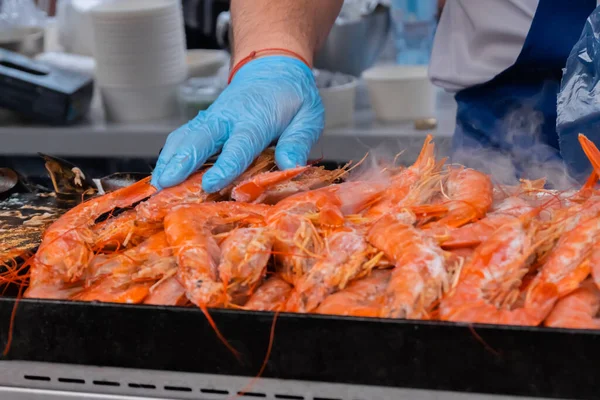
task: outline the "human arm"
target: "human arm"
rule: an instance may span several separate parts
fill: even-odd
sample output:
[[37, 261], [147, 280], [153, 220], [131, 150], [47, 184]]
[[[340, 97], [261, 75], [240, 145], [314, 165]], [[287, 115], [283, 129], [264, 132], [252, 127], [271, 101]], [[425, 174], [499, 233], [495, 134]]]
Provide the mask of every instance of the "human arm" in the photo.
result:
[[[214, 166], [203, 176], [203, 188], [209, 192], [219, 191], [246, 169], [256, 156], [274, 141], [278, 140], [275, 156], [278, 167], [285, 169], [306, 163], [309, 151], [320, 135], [324, 122], [324, 111], [311, 69], [297, 58], [277, 51], [258, 54], [258, 59], [252, 59], [236, 73], [230, 84], [208, 110], [200, 112], [197, 117], [169, 135], [153, 174], [152, 183], [159, 188], [172, 186], [183, 181], [215, 153], [222, 151]], [[231, 9], [234, 36], [233, 53], [233, 66], [254, 51], [271, 48], [284, 48], [299, 55], [311, 64], [314, 53], [325, 39], [342, 4], [343, 0], [232, 0]]]
[[251, 51], [264, 48], [285, 48], [295, 52], [312, 64], [314, 53], [324, 42], [341, 8], [343, 0], [280, 0], [276, 1], [268, 0], [231, 0], [231, 13], [233, 29], [233, 51], [232, 64], [234, 65], [242, 58], [248, 55]]

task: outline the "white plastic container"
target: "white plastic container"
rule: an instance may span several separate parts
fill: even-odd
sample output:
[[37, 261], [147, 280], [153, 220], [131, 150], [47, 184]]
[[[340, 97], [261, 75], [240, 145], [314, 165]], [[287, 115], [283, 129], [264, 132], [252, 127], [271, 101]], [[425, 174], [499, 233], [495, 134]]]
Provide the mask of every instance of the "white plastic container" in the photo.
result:
[[363, 72], [362, 76], [366, 82], [371, 103], [377, 119], [383, 122], [410, 121], [425, 118], [435, 117], [435, 110], [436, 92], [435, 88], [428, 78], [427, 66], [388, 65], [372, 67]]
[[109, 121], [116, 122], [133, 122], [157, 120], [176, 116], [178, 111], [177, 94], [178, 84], [165, 85], [150, 87], [133, 88], [127, 87], [99, 87], [106, 116]]
[[96, 62], [96, 76], [100, 86], [131, 86], [138, 87], [151, 85], [156, 86], [182, 82], [187, 76], [186, 49], [181, 6], [177, 0], [120, 0], [116, 2], [106, 2], [90, 10], [94, 31], [94, 51]]
[[93, 11], [108, 19], [137, 17], [147, 15], [154, 15], [168, 13], [173, 2], [172, 0], [118, 0], [120, 1], [106, 2], [100, 6], [95, 8]]
[[134, 63], [129, 65], [125, 64], [117, 66], [109, 66], [96, 64], [96, 75], [99, 85], [104, 86], [110, 86], [114, 85], [121, 86], [132, 86], [137, 87], [141, 86], [156, 85], [172, 83], [180, 83], [187, 77], [187, 68], [185, 64], [181, 65], [168, 65], [149, 62], [139, 66]]
[[120, 122], [148, 121], [176, 116], [178, 111], [177, 88], [187, 78], [186, 46], [181, 2], [177, 0], [120, 0], [108, 2], [104, 2], [90, 11], [94, 32], [94, 52], [96, 63], [96, 76], [107, 118], [112, 121]]
[[325, 129], [330, 128], [351, 125], [353, 122], [354, 111], [355, 107], [356, 89], [358, 85], [357, 79], [353, 78], [350, 82], [338, 86], [334, 86], [318, 89], [325, 109]]

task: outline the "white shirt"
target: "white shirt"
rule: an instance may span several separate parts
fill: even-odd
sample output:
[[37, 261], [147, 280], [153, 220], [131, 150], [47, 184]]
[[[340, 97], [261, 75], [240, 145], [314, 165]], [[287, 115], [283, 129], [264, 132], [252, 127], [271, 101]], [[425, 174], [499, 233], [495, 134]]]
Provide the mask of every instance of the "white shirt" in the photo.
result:
[[447, 0], [436, 33], [429, 70], [430, 77], [433, 83], [449, 91], [457, 91], [471, 86], [489, 81], [504, 70], [513, 65], [521, 51], [538, 5], [539, 0]]

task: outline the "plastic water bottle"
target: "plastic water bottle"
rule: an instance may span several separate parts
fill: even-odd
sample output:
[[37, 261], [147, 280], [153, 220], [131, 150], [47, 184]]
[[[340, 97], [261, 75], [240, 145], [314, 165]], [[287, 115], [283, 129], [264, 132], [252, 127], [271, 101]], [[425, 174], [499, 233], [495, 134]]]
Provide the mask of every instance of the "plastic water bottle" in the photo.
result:
[[429, 63], [436, 26], [437, 0], [392, 0], [392, 16], [395, 28], [395, 38], [397, 57], [397, 63], [402, 64], [406, 64], [421, 65]]

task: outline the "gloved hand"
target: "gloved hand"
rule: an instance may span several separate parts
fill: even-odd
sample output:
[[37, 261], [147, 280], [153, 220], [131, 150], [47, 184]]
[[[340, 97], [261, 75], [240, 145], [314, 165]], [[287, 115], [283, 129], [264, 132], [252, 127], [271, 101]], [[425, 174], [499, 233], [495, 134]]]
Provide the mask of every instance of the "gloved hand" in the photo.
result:
[[209, 193], [221, 190], [244, 171], [260, 153], [274, 141], [278, 139], [275, 154], [276, 163], [280, 169], [288, 169], [305, 164], [310, 150], [319, 137], [324, 125], [324, 110], [311, 69], [299, 60], [285, 56], [268, 56], [251, 61], [239, 70], [229, 85], [208, 109], [199, 113], [197, 117], [170, 134], [160, 155], [152, 177], [152, 184], [160, 189], [178, 184], [203, 165], [207, 158], [222, 150], [215, 164], [203, 176], [203, 189]]
[[600, 87], [597, 83], [600, 79], [600, 6], [592, 12], [586, 23], [581, 36], [572, 50], [567, 61], [557, 102], [557, 130], [561, 154], [572, 175], [582, 181], [591, 170], [591, 166], [582, 150], [578, 140], [578, 134], [582, 133], [597, 144], [600, 144]]

